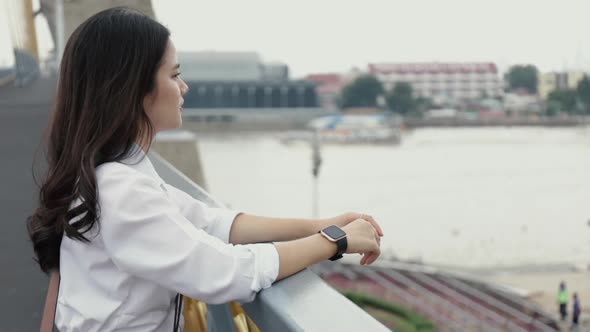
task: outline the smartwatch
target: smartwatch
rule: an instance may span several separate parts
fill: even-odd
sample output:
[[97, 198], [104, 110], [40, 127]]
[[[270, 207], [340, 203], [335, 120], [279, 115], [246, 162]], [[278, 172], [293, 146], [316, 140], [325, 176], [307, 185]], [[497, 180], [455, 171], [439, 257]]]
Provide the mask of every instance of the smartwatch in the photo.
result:
[[338, 260], [343, 257], [343, 253], [345, 253], [348, 245], [347, 241], [346, 234], [340, 227], [333, 225], [323, 229], [318, 232], [328, 240], [336, 243], [337, 247], [337, 253], [329, 259], [332, 261]]

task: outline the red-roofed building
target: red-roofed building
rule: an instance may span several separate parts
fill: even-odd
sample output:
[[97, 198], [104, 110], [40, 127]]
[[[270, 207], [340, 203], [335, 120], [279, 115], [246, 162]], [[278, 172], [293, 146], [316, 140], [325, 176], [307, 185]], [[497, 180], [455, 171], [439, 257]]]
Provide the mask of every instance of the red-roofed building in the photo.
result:
[[320, 104], [323, 108], [328, 109], [337, 109], [337, 97], [339, 94], [345, 83], [343, 75], [335, 73], [318, 73], [314, 74], [309, 74], [304, 78], [317, 84], [317, 92], [320, 100]]
[[390, 90], [399, 82], [407, 82], [411, 84], [417, 96], [433, 98], [444, 97], [457, 100], [463, 100], [476, 99], [482, 96], [494, 97], [503, 95], [503, 83], [498, 74], [497, 66], [492, 62], [474, 63], [442, 63], [435, 62], [431, 63], [389, 63], [369, 64], [368, 71], [375, 76], [383, 83], [386, 90]]

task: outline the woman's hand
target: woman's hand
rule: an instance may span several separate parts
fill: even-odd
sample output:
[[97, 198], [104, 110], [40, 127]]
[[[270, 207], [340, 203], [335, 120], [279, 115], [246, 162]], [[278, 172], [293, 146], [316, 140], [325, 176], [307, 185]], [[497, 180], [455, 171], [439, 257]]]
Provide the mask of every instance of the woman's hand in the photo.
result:
[[[353, 252], [363, 255], [363, 257], [360, 262], [361, 265], [367, 265], [373, 263], [380, 255], [380, 239], [383, 235], [383, 232], [379, 224], [371, 215], [353, 212], [349, 212], [338, 216], [330, 218], [317, 220], [319, 230], [332, 225], [336, 225], [344, 229], [347, 229], [346, 226], [351, 225], [357, 220], [373, 227], [367, 228], [373, 230], [378, 249], [377, 251], [357, 252]], [[348, 239], [350, 247], [350, 235]], [[357, 225], [352, 229], [356, 230]], [[344, 231], [349, 235], [346, 230]], [[364, 238], [362, 239], [366, 240], [368, 239]]]
[[347, 240], [348, 244], [346, 252], [350, 254], [357, 253], [363, 255], [363, 256], [360, 262], [361, 265], [368, 265], [373, 263], [379, 256], [381, 252], [380, 247], [380, 237], [378, 234], [376, 229], [368, 221], [361, 219], [356, 219], [342, 228], [347, 235]]
[[318, 220], [318, 231], [326, 227], [333, 225], [339, 226], [341, 228], [358, 219], [363, 219], [370, 223], [376, 230], [379, 237], [383, 237], [383, 232], [379, 224], [375, 221], [373, 217], [369, 215], [353, 212], [349, 212], [332, 218], [322, 219]]
[[[381, 255], [380, 244], [380, 239], [383, 234], [380, 226], [371, 216], [357, 213], [347, 213], [333, 218], [309, 220], [284, 220], [282, 221], [291, 226], [286, 232], [284, 225], [270, 218], [267, 227], [276, 227], [275, 235], [282, 231], [285, 238], [291, 238], [303, 233], [306, 236], [283, 242], [273, 242], [279, 254], [279, 273], [277, 280], [285, 278], [303, 269], [333, 256], [336, 250], [336, 245], [326, 240], [318, 231], [332, 225], [340, 226], [347, 235], [347, 248], [346, 253], [351, 254], [355, 253], [363, 256], [360, 261], [361, 266], [371, 264]], [[263, 228], [259, 227], [263, 233]]]

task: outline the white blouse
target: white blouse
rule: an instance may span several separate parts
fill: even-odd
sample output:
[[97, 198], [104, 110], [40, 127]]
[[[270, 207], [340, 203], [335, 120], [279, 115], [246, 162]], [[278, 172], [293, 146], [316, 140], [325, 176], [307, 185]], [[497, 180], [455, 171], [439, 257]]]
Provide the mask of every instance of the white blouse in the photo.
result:
[[225, 303], [234, 299], [243, 302], [252, 301], [258, 291], [271, 286], [278, 276], [279, 256], [273, 244], [228, 245], [230, 228], [237, 213], [222, 209], [210, 208], [181, 191], [167, 184], [160, 178], [146, 155], [141, 151], [123, 161], [107, 163], [96, 168], [96, 175], [100, 208], [99, 225], [86, 234], [91, 242], [87, 243], [63, 237], [60, 253], [60, 270], [61, 278], [56, 315], [56, 325], [61, 332], [76, 331], [172, 331], [175, 295], [179, 293], [213, 304]]

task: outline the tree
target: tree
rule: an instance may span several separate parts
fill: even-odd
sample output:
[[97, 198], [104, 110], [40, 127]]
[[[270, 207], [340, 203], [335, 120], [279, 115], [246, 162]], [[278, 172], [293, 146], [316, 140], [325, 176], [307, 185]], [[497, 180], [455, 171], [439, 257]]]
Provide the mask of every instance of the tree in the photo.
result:
[[393, 89], [386, 97], [386, 101], [387, 105], [391, 111], [404, 115], [411, 112], [415, 110], [416, 106], [416, 101], [413, 96], [413, 91], [412, 87], [409, 83], [405, 82], [400, 82], [395, 85]]
[[589, 114], [590, 114], [590, 78], [586, 75], [584, 75], [583, 79], [579, 82], [576, 90], [578, 99], [580, 100], [583, 105], [584, 113]]
[[546, 107], [546, 115], [547, 115], [552, 117], [558, 115], [560, 112], [561, 107], [561, 103], [555, 100], [547, 100]]
[[511, 67], [506, 75], [506, 79], [508, 83], [511, 90], [522, 88], [527, 90], [530, 94], [531, 93], [537, 94], [538, 74], [538, 69], [533, 65], [516, 65]]
[[415, 111], [422, 113], [427, 111], [433, 108], [434, 104], [433, 100], [427, 97], [418, 97], [414, 100], [415, 104]]
[[548, 94], [547, 103], [550, 106], [548, 112], [552, 113], [559, 112], [564, 112], [572, 114], [576, 113], [577, 105], [577, 94], [576, 90], [570, 89], [565, 89], [561, 90], [555, 90]]
[[377, 98], [384, 93], [384, 89], [382, 83], [373, 76], [371, 75], [363, 75], [354, 80], [353, 82], [343, 88], [340, 98], [340, 105], [342, 108], [359, 107], [377, 107]]

